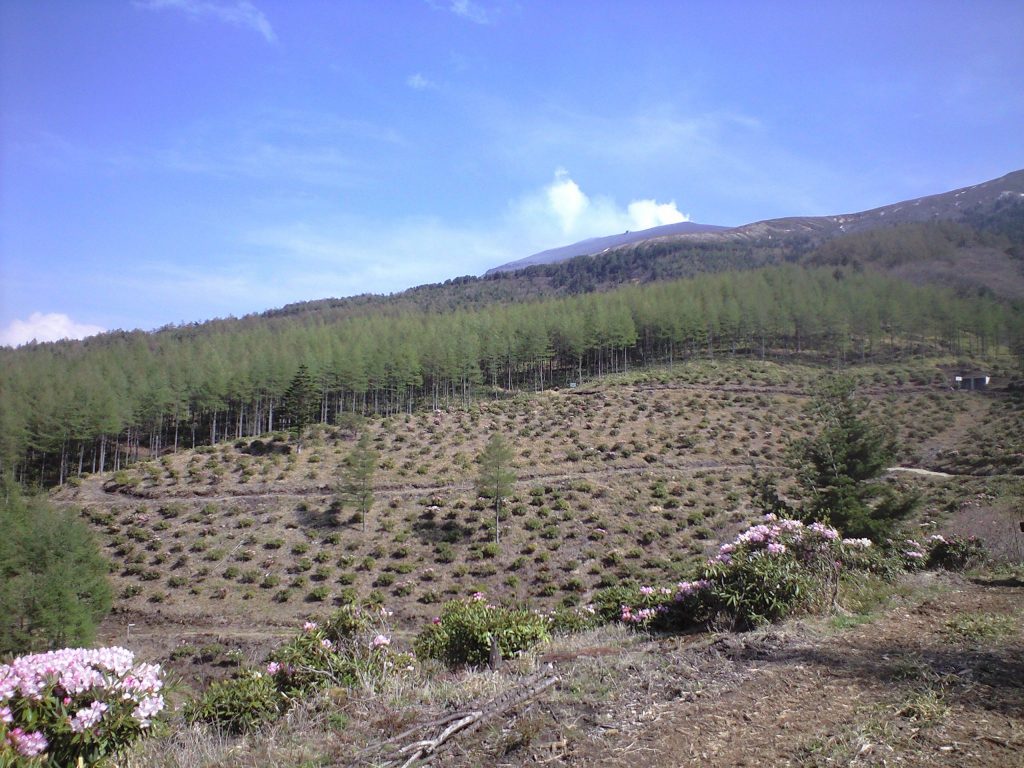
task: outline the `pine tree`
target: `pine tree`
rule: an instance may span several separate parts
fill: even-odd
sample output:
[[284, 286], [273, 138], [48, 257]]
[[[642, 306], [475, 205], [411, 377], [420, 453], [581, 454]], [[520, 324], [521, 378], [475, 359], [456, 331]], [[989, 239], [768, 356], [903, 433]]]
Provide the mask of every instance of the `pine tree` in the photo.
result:
[[491, 499], [494, 503], [495, 517], [495, 543], [500, 541], [500, 517], [503, 498], [511, 494], [516, 475], [512, 469], [514, 454], [512, 447], [501, 435], [496, 433], [490, 439], [479, 455], [477, 460], [480, 466], [480, 470], [477, 480], [477, 491], [480, 496]]

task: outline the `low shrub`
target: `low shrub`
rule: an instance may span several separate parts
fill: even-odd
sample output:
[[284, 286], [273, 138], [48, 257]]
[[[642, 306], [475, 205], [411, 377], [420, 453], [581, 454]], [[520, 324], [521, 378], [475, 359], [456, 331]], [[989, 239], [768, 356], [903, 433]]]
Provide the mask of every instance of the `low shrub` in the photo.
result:
[[200, 722], [214, 724], [226, 731], [239, 734], [255, 730], [275, 720], [284, 709], [285, 700], [271, 677], [253, 669], [248, 669], [231, 679], [212, 683], [200, 697], [187, 705], [184, 712], [185, 720], [190, 723]]
[[451, 666], [466, 665], [479, 666], [487, 663], [490, 657], [492, 642], [496, 642], [502, 658], [507, 658], [548, 639], [549, 635], [548, 621], [544, 617], [526, 610], [501, 607], [487, 603], [481, 592], [468, 599], [451, 601], [444, 605], [440, 616], [417, 635], [414, 648], [418, 657], [437, 659]]
[[295, 637], [271, 653], [264, 669], [245, 669], [233, 679], [213, 684], [202, 696], [186, 707], [186, 721], [210, 723], [233, 733], [252, 731], [277, 718], [296, 700], [328, 687], [349, 687], [357, 685], [372, 688], [388, 678], [411, 670], [412, 658], [407, 654], [393, 651], [385, 620], [391, 614], [383, 609], [372, 610], [346, 605], [322, 623], [307, 622]]
[[961, 571], [984, 563], [988, 558], [988, 552], [983, 542], [974, 536], [965, 539], [958, 537], [945, 537], [936, 534], [929, 537], [926, 542], [928, 549], [925, 559], [927, 568]]
[[[749, 527], [732, 542], [721, 546], [718, 554], [707, 562], [694, 580], [679, 582], [674, 588], [627, 585], [619, 585], [601, 591], [595, 596], [594, 609], [604, 621], [617, 621], [641, 628], [678, 630], [700, 624], [714, 618], [726, 621], [735, 629], [744, 629], [779, 620], [800, 611], [830, 608], [836, 601], [840, 575], [844, 568], [858, 568], [886, 573], [899, 569], [903, 562], [915, 563], [923, 559], [905, 553], [898, 557], [874, 552], [868, 539], [841, 539], [835, 529], [820, 523], [809, 524], [768, 514], [763, 523]], [[918, 551], [907, 545], [907, 552]]]
[[550, 612], [547, 616], [549, 627], [552, 634], [564, 635], [582, 632], [592, 629], [602, 623], [593, 605], [580, 608], [561, 607]]

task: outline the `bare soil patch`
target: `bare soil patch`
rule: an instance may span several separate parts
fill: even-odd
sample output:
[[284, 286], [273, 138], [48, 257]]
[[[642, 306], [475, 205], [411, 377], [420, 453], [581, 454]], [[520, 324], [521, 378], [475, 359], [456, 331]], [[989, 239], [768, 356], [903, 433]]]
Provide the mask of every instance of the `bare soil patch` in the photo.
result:
[[[625, 650], [614, 660], [582, 653], [575, 660], [556, 662], [564, 680], [557, 698], [522, 714], [522, 719], [441, 764], [464, 766], [490, 763], [496, 765], [711, 766], [987, 766], [1005, 768], [1024, 764], [1024, 582], [1014, 579], [972, 581], [944, 575], [915, 575], [914, 593], [868, 623], [842, 630], [833, 627], [843, 619], [803, 621], [748, 634], [663, 639]], [[500, 755], [509, 745], [521, 743], [525, 722], [534, 740]]]

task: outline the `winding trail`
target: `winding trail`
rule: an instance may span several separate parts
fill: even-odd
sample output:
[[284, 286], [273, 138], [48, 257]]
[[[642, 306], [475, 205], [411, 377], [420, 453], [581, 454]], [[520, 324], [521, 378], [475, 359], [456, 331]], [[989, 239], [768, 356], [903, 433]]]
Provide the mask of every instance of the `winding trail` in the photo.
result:
[[[163, 492], [158, 488], [148, 489], [141, 493], [125, 493], [105, 490], [99, 482], [86, 482], [72, 492], [71, 500], [80, 503], [108, 504], [120, 500], [126, 502], [140, 501], [225, 502], [272, 498], [327, 498], [335, 493], [329, 486], [290, 488], [257, 487], [249, 492], [215, 494], [217, 487], [209, 486], [174, 488], [169, 492]], [[689, 473], [702, 471], [725, 472], [744, 472], [752, 469], [749, 463], [726, 463], [711, 459], [674, 464], [660, 463], [655, 466], [644, 463], [613, 467], [581, 468], [570, 472], [526, 473], [515, 484], [520, 487], [533, 483], [562, 483], [580, 479], [595, 479], [632, 474], [642, 476], [652, 471]], [[376, 485], [373, 492], [383, 497], [472, 490], [476, 485], [471, 481], [447, 483], [391, 483]]]
[[893, 467], [887, 468], [886, 472], [902, 472], [931, 477], [950, 478], [960, 476], [975, 477], [972, 475], [959, 475], [913, 467], [898, 467]]

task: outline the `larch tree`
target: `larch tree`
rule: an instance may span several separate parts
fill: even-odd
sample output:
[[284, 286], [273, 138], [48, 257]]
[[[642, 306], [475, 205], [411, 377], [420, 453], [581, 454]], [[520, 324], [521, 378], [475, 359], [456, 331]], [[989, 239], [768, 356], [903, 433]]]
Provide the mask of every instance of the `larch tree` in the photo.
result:
[[107, 579], [108, 567], [92, 537], [90, 530], [70, 510], [56, 510], [39, 497], [23, 497], [17, 485], [5, 480], [0, 485], [0, 527], [5, 533], [0, 539], [0, 617], [0, 655], [42, 650], [69, 645], [88, 645], [93, 641], [95, 626], [111, 608], [111, 592]]
[[379, 454], [371, 445], [369, 432], [364, 431], [353, 449], [346, 458], [342, 470], [341, 481], [339, 487], [339, 502], [342, 507], [347, 502], [351, 502], [359, 512], [363, 531], [365, 532], [368, 517], [374, 503], [373, 482]]
[[500, 542], [500, 529], [501, 509], [504, 498], [510, 495], [516, 478], [513, 468], [514, 450], [504, 437], [495, 432], [478, 456], [479, 472], [476, 485], [478, 494], [493, 501], [495, 514], [495, 543]]

